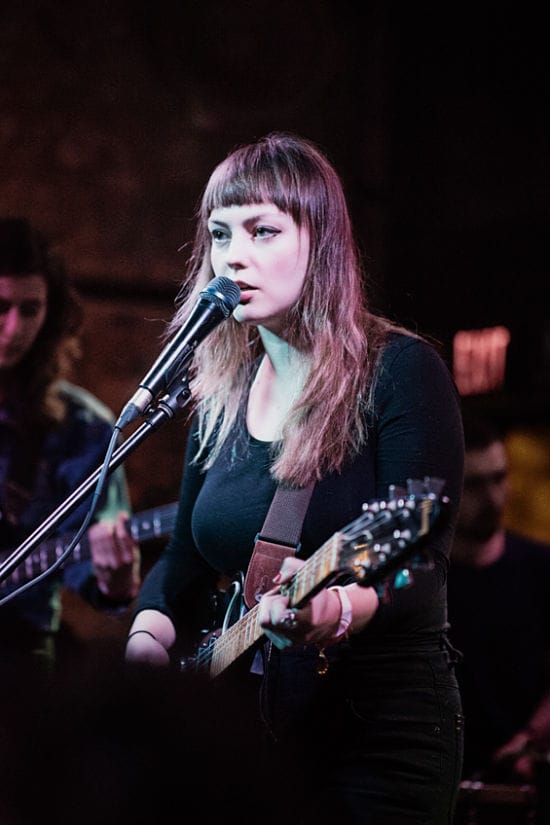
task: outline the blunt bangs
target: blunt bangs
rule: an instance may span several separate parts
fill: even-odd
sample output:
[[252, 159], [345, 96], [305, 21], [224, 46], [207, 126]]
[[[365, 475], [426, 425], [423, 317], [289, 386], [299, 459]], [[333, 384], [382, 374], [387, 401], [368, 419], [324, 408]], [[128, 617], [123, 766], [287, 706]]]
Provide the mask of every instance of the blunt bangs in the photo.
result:
[[214, 209], [258, 203], [273, 203], [281, 211], [291, 216], [299, 227], [303, 221], [303, 205], [310, 202], [309, 192], [317, 187], [313, 185], [313, 179], [318, 177], [314, 169], [306, 171], [303, 156], [290, 158], [288, 152], [279, 152], [275, 143], [266, 141], [257, 145], [242, 147], [219, 165], [212, 175], [205, 191], [202, 205], [203, 217], [207, 218]]

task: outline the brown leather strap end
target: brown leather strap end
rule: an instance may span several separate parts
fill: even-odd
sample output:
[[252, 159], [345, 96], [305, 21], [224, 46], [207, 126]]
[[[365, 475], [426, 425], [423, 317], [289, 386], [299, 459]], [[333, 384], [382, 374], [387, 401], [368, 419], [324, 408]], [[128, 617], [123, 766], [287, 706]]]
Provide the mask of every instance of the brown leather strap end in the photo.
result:
[[279, 571], [284, 558], [295, 555], [295, 549], [285, 545], [275, 544], [258, 539], [255, 544], [251, 561], [246, 576], [244, 592], [244, 601], [249, 610], [256, 605], [261, 595], [274, 587], [273, 579]]

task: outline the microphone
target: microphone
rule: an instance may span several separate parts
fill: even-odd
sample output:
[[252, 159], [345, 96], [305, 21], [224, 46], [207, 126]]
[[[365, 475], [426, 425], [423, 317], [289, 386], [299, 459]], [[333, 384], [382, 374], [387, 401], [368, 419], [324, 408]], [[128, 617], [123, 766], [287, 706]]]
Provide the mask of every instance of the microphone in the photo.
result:
[[227, 277], [221, 276], [211, 280], [205, 289], [200, 292], [200, 298], [186, 321], [166, 346], [142, 381], [134, 394], [125, 406], [117, 421], [115, 426], [120, 429], [136, 419], [140, 415], [144, 413], [159, 392], [167, 389], [169, 385], [177, 376], [186, 362], [191, 358], [197, 345], [216, 327], [224, 320], [228, 318], [239, 303], [241, 291], [238, 285]]

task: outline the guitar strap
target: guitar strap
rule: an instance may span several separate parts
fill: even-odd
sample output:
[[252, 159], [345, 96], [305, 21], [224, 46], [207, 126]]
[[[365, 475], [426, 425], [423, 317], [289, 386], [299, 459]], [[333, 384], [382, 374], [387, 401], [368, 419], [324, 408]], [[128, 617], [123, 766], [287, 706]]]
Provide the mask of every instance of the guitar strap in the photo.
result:
[[299, 544], [303, 521], [315, 485], [312, 481], [308, 486], [301, 488], [277, 488], [260, 532], [256, 537], [254, 548], [246, 575], [244, 586], [244, 602], [249, 609], [255, 606], [262, 594], [273, 587], [273, 578], [278, 572], [284, 558], [297, 552]]

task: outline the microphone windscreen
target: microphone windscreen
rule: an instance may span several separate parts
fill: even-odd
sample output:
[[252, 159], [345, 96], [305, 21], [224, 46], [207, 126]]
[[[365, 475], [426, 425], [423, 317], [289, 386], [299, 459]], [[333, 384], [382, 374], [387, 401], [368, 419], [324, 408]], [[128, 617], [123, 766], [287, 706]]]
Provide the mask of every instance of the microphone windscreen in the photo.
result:
[[228, 277], [220, 276], [211, 280], [204, 290], [201, 291], [200, 295], [220, 308], [226, 318], [231, 314], [238, 304], [241, 296], [241, 291], [238, 285]]

